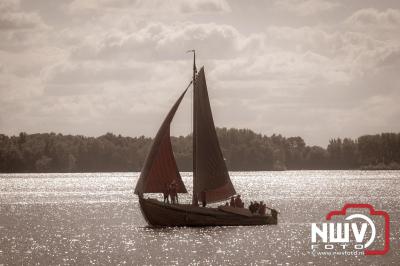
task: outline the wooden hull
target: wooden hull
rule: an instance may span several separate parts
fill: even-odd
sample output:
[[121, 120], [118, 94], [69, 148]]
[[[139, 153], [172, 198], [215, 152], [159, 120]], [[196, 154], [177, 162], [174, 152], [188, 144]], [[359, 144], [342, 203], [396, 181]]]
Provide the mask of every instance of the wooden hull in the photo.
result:
[[277, 218], [270, 215], [246, 215], [239, 213], [232, 213], [216, 208], [211, 208], [197, 207], [186, 204], [172, 204], [164, 203], [154, 199], [146, 199], [139, 197], [140, 208], [144, 217], [149, 225], [156, 227], [188, 226], [190, 227], [209, 226], [243, 226], [260, 225], [277, 224]]

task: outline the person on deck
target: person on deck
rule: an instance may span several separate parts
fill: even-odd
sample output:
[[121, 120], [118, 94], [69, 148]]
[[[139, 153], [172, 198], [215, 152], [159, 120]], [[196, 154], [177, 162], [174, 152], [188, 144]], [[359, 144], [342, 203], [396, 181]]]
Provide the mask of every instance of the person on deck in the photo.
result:
[[257, 201], [255, 202], [254, 203], [254, 213], [258, 213], [260, 206], [260, 205]]
[[249, 206], [249, 209], [251, 213], [254, 213], [255, 212], [254, 203], [252, 200]]
[[277, 219], [278, 212], [274, 209], [271, 209], [271, 214], [274, 219]]
[[231, 207], [235, 207], [235, 200], [233, 196], [232, 196], [230, 200], [230, 205]]
[[239, 196], [238, 194], [235, 200], [235, 206], [238, 208], [242, 208], [244, 207], [244, 203], [242, 202], [240, 194]]
[[163, 193], [164, 199], [164, 203], [169, 203], [169, 198], [170, 190], [168, 185], [165, 185], [165, 187]]
[[206, 192], [204, 191], [202, 191], [201, 194], [202, 207], [206, 207], [206, 202], [207, 204], [206, 199]]
[[263, 202], [263, 201], [260, 202], [259, 213], [261, 215], [265, 215], [266, 213], [266, 206]]
[[173, 204], [178, 203], [177, 190], [177, 186], [175, 180], [170, 184], [170, 194], [169, 192], [171, 199], [171, 203]]

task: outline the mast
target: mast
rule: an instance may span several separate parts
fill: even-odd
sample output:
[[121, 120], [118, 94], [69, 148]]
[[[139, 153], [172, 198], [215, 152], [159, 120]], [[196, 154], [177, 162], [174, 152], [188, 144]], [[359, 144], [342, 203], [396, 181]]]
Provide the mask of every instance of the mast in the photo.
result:
[[197, 154], [196, 150], [197, 138], [197, 120], [196, 103], [196, 88], [195, 83], [197, 70], [196, 65], [196, 61], [195, 63], [196, 58], [195, 49], [187, 51], [188, 52], [193, 52], [193, 77], [192, 81], [193, 89], [193, 132], [192, 136], [193, 154], [192, 152], [193, 158], [193, 190], [192, 205], [198, 206], [198, 197], [196, 187], [197, 171], [196, 162], [197, 158], [196, 154]]

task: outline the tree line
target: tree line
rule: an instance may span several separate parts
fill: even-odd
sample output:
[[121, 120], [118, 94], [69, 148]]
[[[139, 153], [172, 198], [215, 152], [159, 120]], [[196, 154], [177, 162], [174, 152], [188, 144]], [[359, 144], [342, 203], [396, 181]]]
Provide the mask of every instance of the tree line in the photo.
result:
[[[285, 137], [278, 135], [267, 136], [255, 133], [248, 129], [236, 129], [216, 128], [222, 151], [229, 170], [236, 171], [283, 170], [318, 169], [400, 169], [400, 133], [386, 133], [360, 136], [356, 139], [344, 138], [331, 139], [326, 149], [316, 146], [308, 146], [301, 137]], [[108, 133], [99, 137], [87, 137], [79, 135], [74, 136], [51, 133], [29, 134], [23, 132], [16, 136], [7, 136], [0, 133], [0, 172], [100, 172], [123, 171], [140, 171], [152, 142], [152, 138], [144, 137], [125, 137]], [[180, 171], [192, 171], [192, 135], [176, 137], [171, 137], [174, 153]]]

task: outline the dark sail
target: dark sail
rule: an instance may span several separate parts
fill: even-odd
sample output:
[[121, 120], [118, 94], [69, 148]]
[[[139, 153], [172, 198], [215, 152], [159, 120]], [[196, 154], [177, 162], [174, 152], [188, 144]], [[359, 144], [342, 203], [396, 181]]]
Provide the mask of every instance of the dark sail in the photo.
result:
[[219, 144], [214, 124], [209, 100], [203, 66], [199, 72], [195, 81], [194, 92], [194, 128], [193, 139], [196, 149], [193, 155], [195, 159], [194, 179], [193, 183], [195, 196], [199, 199], [205, 198], [207, 203], [215, 202], [225, 200], [236, 193], [229, 176], [227, 169]]
[[186, 89], [173, 106], [162, 124], [155, 138], [142, 170], [135, 189], [135, 194], [150, 193], [161, 193], [165, 191], [166, 188], [174, 179], [177, 184], [177, 193], [188, 193], [182, 181], [173, 153], [170, 137], [170, 125], [178, 107], [182, 100], [188, 88]]

